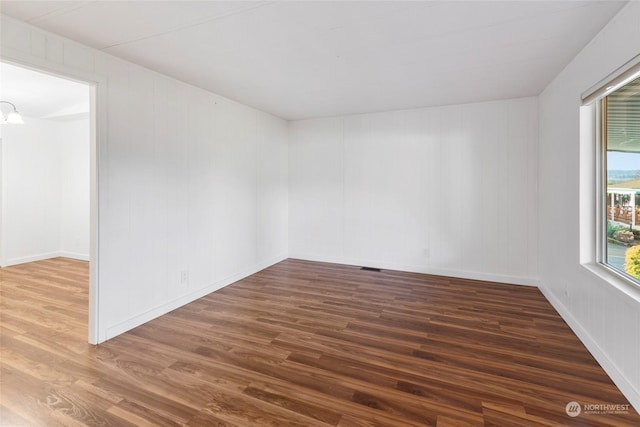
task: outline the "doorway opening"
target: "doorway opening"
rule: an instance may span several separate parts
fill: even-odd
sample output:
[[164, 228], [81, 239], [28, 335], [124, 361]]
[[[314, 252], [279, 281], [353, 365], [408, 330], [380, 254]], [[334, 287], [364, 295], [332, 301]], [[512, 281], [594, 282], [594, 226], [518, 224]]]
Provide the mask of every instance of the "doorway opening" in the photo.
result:
[[[39, 297], [46, 299], [47, 291], [57, 295], [68, 293], [69, 299], [82, 307], [69, 307], [68, 313], [85, 313], [83, 325], [90, 343], [97, 343], [96, 275], [97, 219], [97, 181], [95, 103], [96, 86], [92, 84], [7, 62], [0, 62], [1, 105], [3, 116], [8, 117], [7, 106], [20, 113], [23, 123], [1, 123], [0, 128], [0, 266], [4, 271], [3, 277], [22, 280], [24, 271], [31, 271], [38, 278], [28, 284], [36, 300], [41, 289], [44, 293]], [[52, 306], [51, 311], [65, 311]]]

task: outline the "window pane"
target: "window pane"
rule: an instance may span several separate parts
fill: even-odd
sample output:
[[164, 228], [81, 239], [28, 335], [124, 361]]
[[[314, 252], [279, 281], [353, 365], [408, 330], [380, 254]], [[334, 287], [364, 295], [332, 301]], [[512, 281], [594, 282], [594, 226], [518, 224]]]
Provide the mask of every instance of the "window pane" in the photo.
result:
[[630, 276], [640, 283], [640, 85], [640, 77], [607, 96], [604, 103], [605, 107], [604, 118], [607, 191], [606, 209], [607, 227], [606, 263], [617, 270]]

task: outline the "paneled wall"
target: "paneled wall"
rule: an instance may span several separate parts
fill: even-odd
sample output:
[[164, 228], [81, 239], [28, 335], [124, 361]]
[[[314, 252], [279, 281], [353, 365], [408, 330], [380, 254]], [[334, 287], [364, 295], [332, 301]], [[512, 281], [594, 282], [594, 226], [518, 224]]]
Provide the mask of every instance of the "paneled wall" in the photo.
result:
[[[640, 411], [640, 291], [630, 286], [617, 286], [599, 274], [601, 270], [591, 262], [596, 257], [593, 242], [595, 238], [595, 178], [594, 143], [589, 137], [581, 140], [580, 107], [580, 95], [640, 52], [640, 2], [630, 2], [551, 83], [540, 96], [540, 277], [542, 290], [635, 407]], [[594, 128], [583, 122], [584, 136]]]
[[2, 60], [9, 60], [97, 84], [98, 183], [99, 245], [97, 252], [98, 284], [96, 341], [103, 341], [282, 259], [287, 256], [287, 123], [283, 120], [164, 76], [6, 17], [2, 16]]
[[78, 259], [89, 260], [90, 226], [90, 126], [88, 117], [78, 120], [60, 121], [60, 128], [60, 228], [60, 249], [62, 255]]
[[0, 266], [12, 265], [61, 256], [89, 260], [89, 209], [90, 157], [89, 118], [59, 121], [25, 117], [26, 125], [6, 125], [2, 127], [0, 149], [3, 161], [0, 176], [0, 182], [3, 188], [0, 204], [3, 208], [1, 217], [5, 219], [0, 224]]
[[61, 220], [60, 200], [61, 184], [61, 164], [62, 136], [59, 122], [25, 117], [26, 125], [3, 125], [0, 136], [2, 140], [0, 147], [2, 162], [0, 181], [2, 192], [0, 203], [2, 207], [2, 220], [0, 228], [0, 266], [11, 265], [59, 256], [61, 249], [60, 228]]
[[493, 102], [290, 122], [290, 257], [476, 278], [526, 284], [537, 284], [537, 138], [538, 126], [536, 97]]

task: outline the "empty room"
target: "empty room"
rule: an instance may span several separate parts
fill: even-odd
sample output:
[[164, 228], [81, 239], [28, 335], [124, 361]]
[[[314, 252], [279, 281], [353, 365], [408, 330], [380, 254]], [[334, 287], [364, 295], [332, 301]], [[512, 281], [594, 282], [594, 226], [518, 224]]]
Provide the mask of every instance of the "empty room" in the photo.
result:
[[460, 426], [640, 426], [640, 1], [0, 1], [0, 425], [7, 426]]

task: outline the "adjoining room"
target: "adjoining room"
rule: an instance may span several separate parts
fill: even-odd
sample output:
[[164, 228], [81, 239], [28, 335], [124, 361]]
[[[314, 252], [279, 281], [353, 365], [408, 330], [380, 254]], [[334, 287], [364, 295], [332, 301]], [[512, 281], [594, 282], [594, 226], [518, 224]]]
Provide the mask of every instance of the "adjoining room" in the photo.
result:
[[89, 262], [90, 219], [90, 153], [89, 86], [2, 62], [0, 66], [0, 74], [2, 89], [2, 100], [16, 106], [25, 124], [13, 125], [9, 124], [2, 127], [2, 198], [3, 218], [0, 236], [0, 263], [1, 267], [57, 257], [67, 257]]

